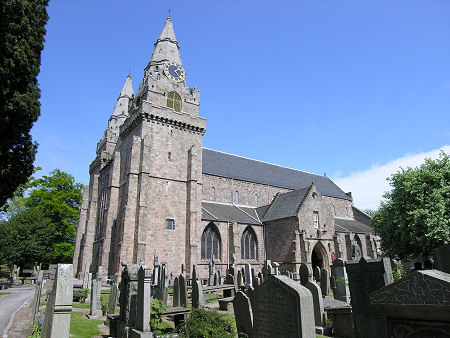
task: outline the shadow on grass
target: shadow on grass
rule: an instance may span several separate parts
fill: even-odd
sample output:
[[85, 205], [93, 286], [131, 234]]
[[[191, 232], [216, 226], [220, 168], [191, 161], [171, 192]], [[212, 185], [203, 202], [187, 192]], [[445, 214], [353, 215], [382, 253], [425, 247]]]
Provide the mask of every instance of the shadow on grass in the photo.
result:
[[98, 325], [102, 324], [103, 320], [88, 319], [82, 312], [72, 312], [71, 314], [70, 333], [71, 337], [80, 338], [90, 338], [97, 335], [101, 335], [101, 331], [98, 327]]

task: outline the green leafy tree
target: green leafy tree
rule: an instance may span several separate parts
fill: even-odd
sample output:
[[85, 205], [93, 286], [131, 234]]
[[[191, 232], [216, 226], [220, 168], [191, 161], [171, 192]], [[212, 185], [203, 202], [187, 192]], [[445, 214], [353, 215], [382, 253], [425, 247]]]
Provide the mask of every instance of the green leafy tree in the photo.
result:
[[1, 0], [0, 5], [0, 125], [0, 205], [1, 207], [13, 194], [19, 185], [25, 183], [33, 171], [33, 164], [37, 147], [29, 132], [33, 124], [40, 115], [40, 92], [37, 81], [41, 61], [40, 56], [44, 46], [45, 26], [48, 19], [46, 8], [49, 0]]
[[76, 232], [81, 204], [81, 199], [82, 185], [75, 182], [74, 177], [55, 168], [50, 174], [50, 176], [44, 176], [29, 183], [31, 187], [28, 195], [25, 199], [25, 208], [38, 208], [50, 221], [51, 226], [55, 233], [55, 239], [54, 248], [55, 256], [52, 262], [67, 263], [72, 262], [73, 251], [75, 242]]
[[40, 209], [36, 208], [28, 208], [16, 214], [6, 221], [0, 222], [0, 263], [11, 265], [16, 264], [22, 267], [33, 262], [51, 262], [54, 256], [54, 251], [53, 247], [55, 238], [55, 230], [50, 219], [46, 217]]
[[450, 156], [442, 152], [437, 160], [426, 159], [424, 164], [417, 168], [402, 169], [388, 179], [393, 190], [386, 193], [379, 209], [373, 215], [371, 224], [381, 239], [382, 250], [389, 256], [403, 259], [415, 255], [424, 255], [428, 253], [434, 248], [450, 242], [450, 221], [449, 217], [450, 205]]

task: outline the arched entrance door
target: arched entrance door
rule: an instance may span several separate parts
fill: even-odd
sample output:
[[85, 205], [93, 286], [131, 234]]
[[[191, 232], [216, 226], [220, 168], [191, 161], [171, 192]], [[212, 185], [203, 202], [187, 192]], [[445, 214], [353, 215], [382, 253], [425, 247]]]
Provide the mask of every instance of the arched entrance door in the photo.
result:
[[328, 257], [327, 252], [323, 245], [319, 242], [314, 246], [311, 256], [311, 264], [313, 268], [313, 269], [317, 266], [320, 268], [328, 268], [329, 264], [328, 263]]

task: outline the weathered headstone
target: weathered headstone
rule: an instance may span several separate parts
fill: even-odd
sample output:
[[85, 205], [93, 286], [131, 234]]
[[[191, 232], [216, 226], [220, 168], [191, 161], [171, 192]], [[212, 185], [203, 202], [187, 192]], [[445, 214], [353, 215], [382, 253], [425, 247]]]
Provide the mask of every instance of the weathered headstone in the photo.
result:
[[339, 258], [334, 260], [331, 266], [331, 271], [332, 275], [335, 279], [335, 283], [334, 296], [335, 299], [349, 303], [350, 301], [350, 292], [348, 286], [348, 279], [346, 270], [345, 263], [342, 259]]
[[49, 297], [46, 309], [44, 323], [43, 322], [41, 337], [46, 338], [56, 337], [63, 338], [69, 337], [71, 313], [73, 297], [73, 264], [58, 264], [56, 270], [53, 287]]
[[224, 290], [224, 298], [226, 298], [231, 297], [235, 295], [238, 289], [237, 286], [237, 284], [233, 275], [229, 274], [226, 276], [225, 283], [226, 284], [230, 284], [235, 286], [234, 290]]
[[279, 275], [274, 275], [266, 280], [254, 290], [254, 310], [253, 315], [254, 331], [254, 337], [307, 337], [315, 338], [315, 333], [313, 303], [311, 292], [309, 290], [285, 276]]
[[216, 271], [215, 266], [214, 257], [215, 259], [214, 255], [212, 255], [208, 265], [209, 267], [209, 274], [208, 285], [214, 285], [214, 276]]
[[387, 330], [384, 334], [385, 337], [450, 337], [450, 274], [437, 270], [423, 270], [419, 271], [413, 271], [397, 281], [371, 293], [370, 298], [371, 303], [370, 310], [376, 312], [384, 319]]
[[355, 337], [365, 337], [369, 338], [381, 337], [385, 335], [386, 328], [383, 318], [371, 311], [369, 307], [370, 303], [369, 294], [383, 287], [392, 283], [393, 279], [390, 260], [389, 258], [384, 258], [368, 260], [361, 258], [359, 262], [353, 261], [346, 262], [346, 270], [347, 270], [351, 301], [355, 332]]
[[326, 269], [321, 269], [321, 274], [320, 285], [322, 292], [322, 296], [324, 297], [328, 295], [330, 291], [329, 280], [328, 274], [328, 270]]
[[301, 285], [307, 285], [305, 284], [309, 282], [308, 281], [312, 280], [313, 275], [312, 266], [306, 263], [301, 263], [299, 270], [300, 280]]
[[108, 314], [114, 314], [116, 309], [118, 292], [118, 288], [116, 283], [113, 283], [111, 284], [110, 293], [108, 305]]
[[193, 263], [192, 276], [192, 285], [194, 281], [199, 280], [199, 276], [196, 265], [194, 264]]
[[245, 286], [242, 274], [240, 270], [239, 270], [237, 274], [237, 283], [239, 290], [240, 288]]
[[179, 306], [183, 307], [187, 307], [188, 305], [188, 298], [187, 285], [187, 281], [185, 273], [181, 273], [178, 279], [179, 289], [179, 298], [180, 298], [179, 302]]
[[32, 313], [32, 323], [34, 323], [37, 314], [39, 310], [41, 293], [42, 289], [43, 274], [43, 270], [39, 270], [38, 275], [38, 276], [35, 287], [35, 292], [33, 304]]
[[258, 275], [259, 278], [261, 283], [262, 283], [264, 279], [263, 280], [263, 276], [262, 272], [259, 272]]
[[277, 262], [272, 262], [273, 270], [274, 268], [274, 273], [275, 275], [279, 275], [280, 273], [279, 266], [281, 265]]
[[217, 286], [220, 285], [220, 281], [218, 272], [217, 270], [214, 274], [214, 278], [213, 285]]
[[319, 266], [315, 266], [313, 269], [313, 276], [316, 282], [320, 282], [321, 276], [321, 268]]
[[274, 274], [274, 273], [271, 260], [266, 260], [265, 259], [264, 264], [262, 271], [263, 277], [263, 281], [264, 281], [270, 277], [270, 276]]
[[249, 337], [253, 337], [253, 322], [251, 306], [249, 297], [247, 297], [242, 291], [238, 291], [233, 300], [233, 304], [234, 314], [236, 322], [236, 325], [238, 333], [244, 333]]
[[102, 310], [101, 295], [102, 272], [102, 268], [101, 265], [98, 269], [98, 270], [96, 278], [92, 281], [92, 285], [90, 301], [90, 311], [89, 318], [93, 319], [97, 319], [101, 317], [103, 314]]
[[158, 298], [157, 292], [159, 291], [160, 275], [160, 267], [158, 255], [156, 252], [154, 255], [153, 269], [152, 282], [153, 289], [152, 292], [153, 297]]
[[175, 277], [173, 289], [173, 299], [172, 304], [175, 308], [176, 307], [180, 306], [180, 298], [179, 285], [179, 281], [178, 277]]
[[149, 338], [153, 337], [150, 327], [151, 309], [151, 284], [152, 274], [150, 268], [146, 268], [145, 266], [140, 266], [138, 273], [138, 281], [137, 302], [136, 327], [132, 331], [131, 338]]
[[137, 264], [130, 264], [125, 266], [122, 272], [122, 276], [120, 286], [120, 320], [119, 337], [128, 337], [131, 333], [131, 329], [135, 327], [136, 323], [137, 300], [138, 280], [138, 268], [139, 268]]
[[312, 279], [306, 283], [305, 287], [311, 292], [313, 301], [314, 311], [314, 315], [315, 325], [318, 326], [323, 326], [324, 324], [324, 308], [321, 288]]
[[253, 286], [255, 287], [261, 284], [260, 278], [258, 277], [257, 276], [254, 280]]
[[251, 264], [246, 263], [244, 267], [244, 276], [245, 286], [247, 287], [251, 285], [252, 285], [252, 269]]
[[203, 308], [205, 304], [203, 289], [202, 285], [200, 281], [197, 280], [192, 282], [192, 307], [195, 308]]

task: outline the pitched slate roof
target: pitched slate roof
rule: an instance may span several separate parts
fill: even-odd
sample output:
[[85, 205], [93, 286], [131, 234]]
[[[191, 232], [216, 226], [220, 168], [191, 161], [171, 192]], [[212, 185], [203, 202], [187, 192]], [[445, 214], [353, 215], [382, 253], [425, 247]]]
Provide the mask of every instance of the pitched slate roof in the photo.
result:
[[222, 177], [268, 185], [295, 190], [309, 187], [313, 182], [321, 194], [347, 200], [351, 200], [345, 193], [326, 176], [317, 175], [272, 164], [229, 154], [209, 149], [203, 147], [202, 152], [202, 169], [203, 173]]
[[310, 188], [300, 189], [285, 193], [277, 194], [274, 200], [265, 214], [263, 218], [264, 222], [272, 220], [295, 216], [297, 214], [300, 207]]
[[239, 223], [258, 225], [262, 225], [258, 220], [255, 208], [243, 207], [238, 206], [234, 205], [217, 203], [207, 202], [202, 202], [202, 219], [212, 221], [235, 221]]
[[334, 218], [335, 226], [335, 230], [338, 232], [347, 232], [366, 233], [374, 233], [374, 231], [367, 225], [352, 219], [336, 218]]

